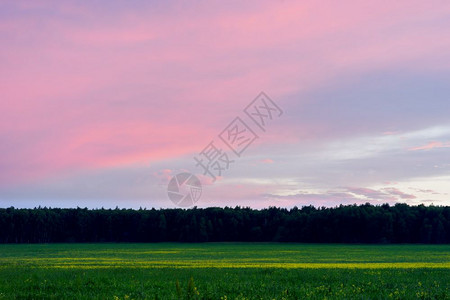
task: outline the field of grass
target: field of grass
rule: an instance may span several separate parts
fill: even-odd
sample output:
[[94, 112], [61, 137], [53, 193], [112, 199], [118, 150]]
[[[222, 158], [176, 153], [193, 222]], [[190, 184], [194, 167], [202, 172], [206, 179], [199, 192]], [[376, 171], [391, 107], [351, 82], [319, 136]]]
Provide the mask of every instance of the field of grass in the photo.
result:
[[322, 299], [450, 299], [450, 245], [337, 245], [291, 244], [212, 243], [208, 244], [61, 244], [39, 245], [0, 245], [0, 299], [242, 299], [301, 299], [305, 298]]

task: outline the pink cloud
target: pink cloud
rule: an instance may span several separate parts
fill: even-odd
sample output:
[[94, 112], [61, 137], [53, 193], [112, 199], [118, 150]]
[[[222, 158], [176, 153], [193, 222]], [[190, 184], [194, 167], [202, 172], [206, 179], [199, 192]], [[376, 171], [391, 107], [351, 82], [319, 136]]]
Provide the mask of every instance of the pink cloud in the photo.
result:
[[164, 169], [159, 171], [158, 171], [153, 174], [155, 177], [159, 179], [161, 184], [167, 184], [173, 176], [174, 174], [172, 170], [170, 169]]
[[[85, 126], [65, 132], [50, 134], [43, 134], [39, 140], [33, 141], [32, 147], [19, 147], [3, 152], [4, 157], [11, 165], [8, 172], [0, 173], [2, 183], [14, 183], [18, 179], [26, 181], [38, 179], [42, 177], [50, 176], [56, 172], [64, 172], [72, 170], [100, 168], [118, 166], [136, 163], [145, 164], [200, 151], [203, 145], [200, 140], [192, 142], [190, 133], [202, 131], [201, 127], [184, 125], [167, 125], [163, 132], [159, 128], [160, 124], [149, 122], [121, 122], [117, 124], [109, 124]], [[204, 136], [212, 136], [212, 132], [203, 129]], [[23, 138], [31, 138], [32, 134], [23, 133]], [[184, 136], [179, 134], [185, 132]]]
[[348, 190], [347, 191], [354, 194], [366, 197], [372, 199], [384, 199], [386, 196], [386, 194], [377, 190], [372, 189], [368, 188], [360, 188], [350, 187], [346, 189]]
[[399, 133], [398, 131], [387, 131], [382, 133], [384, 135], [395, 135]]
[[214, 178], [208, 175], [199, 174], [195, 174], [195, 175], [200, 181], [203, 186], [211, 186], [215, 184], [221, 182], [219, 181], [223, 180], [223, 176], [216, 176], [216, 180], [214, 182]]
[[450, 142], [446, 143], [441, 142], [437, 141], [435, 141], [428, 143], [429, 144], [423, 146], [415, 147], [408, 149], [411, 151], [425, 150], [429, 150], [437, 148], [450, 148]]
[[262, 162], [260, 163], [267, 164], [271, 164], [275, 162], [271, 159], [264, 159], [260, 161]]
[[[394, 3], [390, 5], [344, 2], [329, 10], [330, 3], [254, 2], [241, 7], [201, 3], [185, 9], [170, 6], [157, 13], [147, 7], [143, 9], [109, 10], [104, 14], [88, 5], [59, 4], [50, 0], [19, 4], [17, 16], [0, 20], [1, 63], [0, 78], [1, 101], [0, 137], [4, 147], [0, 163], [4, 168], [0, 174], [0, 181], [6, 183], [34, 180], [77, 169], [92, 169], [174, 158], [199, 151], [263, 88], [274, 100], [326, 84], [327, 80], [350, 73], [394, 65], [406, 68], [439, 68], [449, 60], [433, 55], [437, 48], [444, 48], [450, 44], [445, 25], [425, 32], [413, 25], [424, 19], [439, 18], [449, 13], [449, 5]], [[265, 142], [281, 141], [286, 143], [313, 136], [322, 129], [306, 127], [298, 130], [284, 130], [283, 134], [266, 137]], [[440, 143], [411, 149], [420, 150], [450, 146]], [[55, 12], [48, 17], [38, 13], [46, 9]], [[376, 196], [376, 192], [359, 189], [359, 193]], [[409, 64], [414, 58], [426, 58], [415, 64]], [[412, 30], [404, 30], [405, 24], [412, 26]], [[262, 163], [273, 163], [269, 158]]]
[[416, 199], [417, 197], [413, 195], [405, 193], [396, 188], [383, 188], [385, 189], [381, 189], [388, 194], [395, 196], [397, 196], [402, 199]]

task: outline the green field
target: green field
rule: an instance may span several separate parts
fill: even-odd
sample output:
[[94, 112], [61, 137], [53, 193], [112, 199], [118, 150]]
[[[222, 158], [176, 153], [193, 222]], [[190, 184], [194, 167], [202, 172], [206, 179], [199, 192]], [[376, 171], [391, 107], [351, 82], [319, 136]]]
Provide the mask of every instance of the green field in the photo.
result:
[[212, 243], [208, 244], [61, 244], [39, 245], [0, 245], [0, 299], [218, 299], [300, 299], [304, 298], [323, 299], [406, 299], [450, 299], [450, 245], [342, 245], [286, 244]]

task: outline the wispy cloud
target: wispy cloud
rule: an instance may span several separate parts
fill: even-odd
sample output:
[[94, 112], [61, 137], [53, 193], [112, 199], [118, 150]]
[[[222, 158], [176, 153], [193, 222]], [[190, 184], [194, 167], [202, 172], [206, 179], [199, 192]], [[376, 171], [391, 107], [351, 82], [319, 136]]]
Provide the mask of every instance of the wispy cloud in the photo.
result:
[[[101, 203], [106, 198], [157, 199], [158, 206], [167, 197], [161, 183], [183, 168], [196, 172], [191, 159], [213, 138], [263, 89], [284, 109], [283, 120], [274, 125], [217, 184], [200, 175], [205, 187], [205, 203], [220, 204], [261, 205], [261, 195], [290, 195], [314, 203], [333, 203], [370, 200], [421, 200], [418, 193], [406, 194], [404, 186], [389, 190], [376, 186], [383, 182], [411, 182], [420, 177], [425, 186], [434, 184], [424, 179], [450, 175], [450, 167], [445, 159], [450, 138], [448, 118], [450, 87], [450, 49], [449, 2], [398, 1], [384, 5], [377, 3], [333, 2], [249, 1], [231, 5], [225, 2], [207, 2], [103, 1], [82, 3], [74, 1], [6, 1], [0, 2], [0, 88], [2, 95], [0, 102], [0, 199], [5, 206], [19, 199], [79, 198]], [[428, 188], [442, 193], [444, 183]], [[145, 180], [134, 180], [141, 172], [145, 172]], [[334, 190], [343, 186], [352, 186], [351, 190]], [[300, 193], [304, 187], [310, 188], [306, 194]]]
[[432, 141], [434, 142], [429, 142], [429, 143], [423, 146], [415, 147], [408, 149], [411, 151], [425, 150], [429, 150], [437, 148], [450, 148], [450, 142], [446, 142]]

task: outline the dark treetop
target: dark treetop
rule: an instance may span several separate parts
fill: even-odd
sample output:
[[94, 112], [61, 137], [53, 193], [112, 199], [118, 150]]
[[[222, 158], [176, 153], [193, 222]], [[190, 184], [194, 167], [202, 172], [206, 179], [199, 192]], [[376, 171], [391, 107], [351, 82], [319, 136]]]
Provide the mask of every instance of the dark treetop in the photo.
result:
[[12, 207], [0, 210], [0, 243], [42, 243], [65, 242], [205, 242], [234, 241], [260, 241], [338, 243], [450, 243], [450, 207], [434, 206], [410, 206], [403, 204], [375, 206], [368, 204], [358, 206], [354, 205], [331, 208], [307, 206], [300, 208], [287, 209], [272, 207], [260, 210], [239, 207], [176, 209], [99, 209], [91, 210], [84, 208], [70, 209], [50, 208], [16, 209]]

